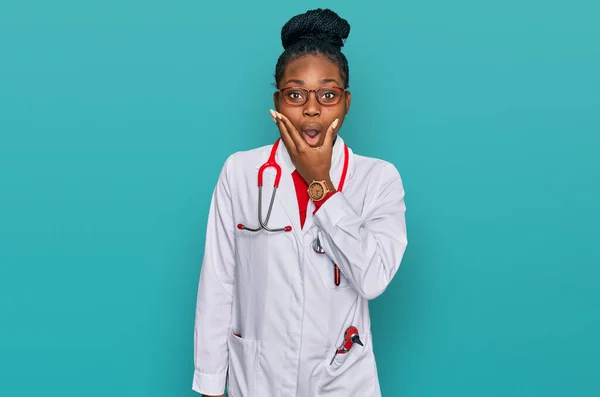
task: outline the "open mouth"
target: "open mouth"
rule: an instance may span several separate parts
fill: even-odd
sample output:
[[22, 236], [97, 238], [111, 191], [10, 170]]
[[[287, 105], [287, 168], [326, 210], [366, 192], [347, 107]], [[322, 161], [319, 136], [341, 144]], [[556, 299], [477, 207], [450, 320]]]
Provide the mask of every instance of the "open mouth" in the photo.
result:
[[317, 128], [315, 128], [309, 127], [311, 128], [306, 128], [302, 129], [302, 133], [303, 137], [307, 143], [311, 146], [316, 146], [319, 142], [320, 140], [321, 130]]

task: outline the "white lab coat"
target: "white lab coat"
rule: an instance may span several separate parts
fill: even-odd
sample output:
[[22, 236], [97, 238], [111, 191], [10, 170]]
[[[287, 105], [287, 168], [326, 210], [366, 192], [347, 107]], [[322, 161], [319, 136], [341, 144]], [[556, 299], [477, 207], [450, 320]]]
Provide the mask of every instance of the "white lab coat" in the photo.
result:
[[[330, 197], [313, 217], [314, 204], [309, 202], [305, 224], [301, 229], [295, 188], [291, 174], [295, 168], [282, 141], [277, 151], [276, 159], [283, 172], [268, 227], [292, 226], [292, 232], [269, 233], [240, 230], [235, 226], [241, 222], [250, 227], [258, 227], [258, 169], [268, 159], [272, 145], [231, 155], [225, 163], [214, 191], [208, 219], [205, 250], [199, 283], [194, 337], [194, 363], [193, 390], [208, 395], [222, 395], [227, 384], [228, 397], [371, 397], [381, 396], [371, 335], [368, 301], [383, 293], [399, 267], [407, 245], [405, 218], [404, 188], [396, 167], [389, 162], [350, 153], [348, 172], [343, 190]], [[339, 355], [330, 363], [346, 329], [353, 324], [358, 328], [364, 347], [355, 344], [348, 354]], [[338, 136], [333, 151], [330, 175], [335, 186], [339, 183], [344, 161], [343, 139]], [[264, 172], [263, 217], [267, 215], [275, 174], [273, 167]], [[326, 254], [316, 254], [311, 245], [318, 234]], [[332, 260], [338, 265], [342, 274], [340, 286], [335, 286]]]

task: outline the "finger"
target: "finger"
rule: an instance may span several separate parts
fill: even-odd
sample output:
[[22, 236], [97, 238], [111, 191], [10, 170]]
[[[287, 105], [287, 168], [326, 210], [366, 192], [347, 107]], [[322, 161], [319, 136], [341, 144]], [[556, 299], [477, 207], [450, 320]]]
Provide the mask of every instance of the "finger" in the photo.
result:
[[336, 118], [327, 130], [326, 133], [324, 140], [323, 146], [327, 148], [331, 148], [333, 146], [333, 142], [335, 135], [336, 130], [339, 123], [339, 119]]
[[278, 128], [280, 132], [281, 137], [289, 151], [295, 151], [296, 147], [286, 127], [283, 122], [279, 117], [279, 113], [272, 110], [270, 110], [271, 115]]
[[270, 109], [269, 110], [270, 114], [272, 119], [273, 119], [274, 123], [277, 124], [277, 116], [274, 110]]
[[307, 146], [306, 142], [302, 138], [299, 133], [288, 118], [282, 114], [277, 112], [278, 117], [284, 124], [289, 135], [293, 141], [295, 145], [298, 150], [305, 149]]

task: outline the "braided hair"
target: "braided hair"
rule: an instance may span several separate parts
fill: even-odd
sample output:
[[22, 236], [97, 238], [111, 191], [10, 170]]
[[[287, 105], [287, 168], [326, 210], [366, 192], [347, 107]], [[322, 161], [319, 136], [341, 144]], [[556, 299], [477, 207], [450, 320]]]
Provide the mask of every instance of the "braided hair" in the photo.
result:
[[275, 85], [279, 84], [283, 76], [285, 68], [289, 62], [308, 54], [317, 55], [323, 55], [338, 66], [344, 83], [344, 89], [349, 87], [349, 71], [347, 59], [341, 50], [350, 32], [350, 26], [348, 22], [330, 9], [314, 9], [293, 17], [282, 27], [281, 38], [284, 51], [280, 56], [277, 63], [275, 73]]

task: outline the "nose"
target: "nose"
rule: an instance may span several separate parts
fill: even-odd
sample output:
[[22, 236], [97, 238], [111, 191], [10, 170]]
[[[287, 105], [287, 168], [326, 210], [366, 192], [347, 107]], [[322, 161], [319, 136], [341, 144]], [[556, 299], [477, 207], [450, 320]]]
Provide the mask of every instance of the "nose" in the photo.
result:
[[320, 105], [317, 100], [316, 97], [316, 92], [309, 92], [308, 99], [304, 107], [303, 114], [308, 117], [315, 117], [320, 115]]

